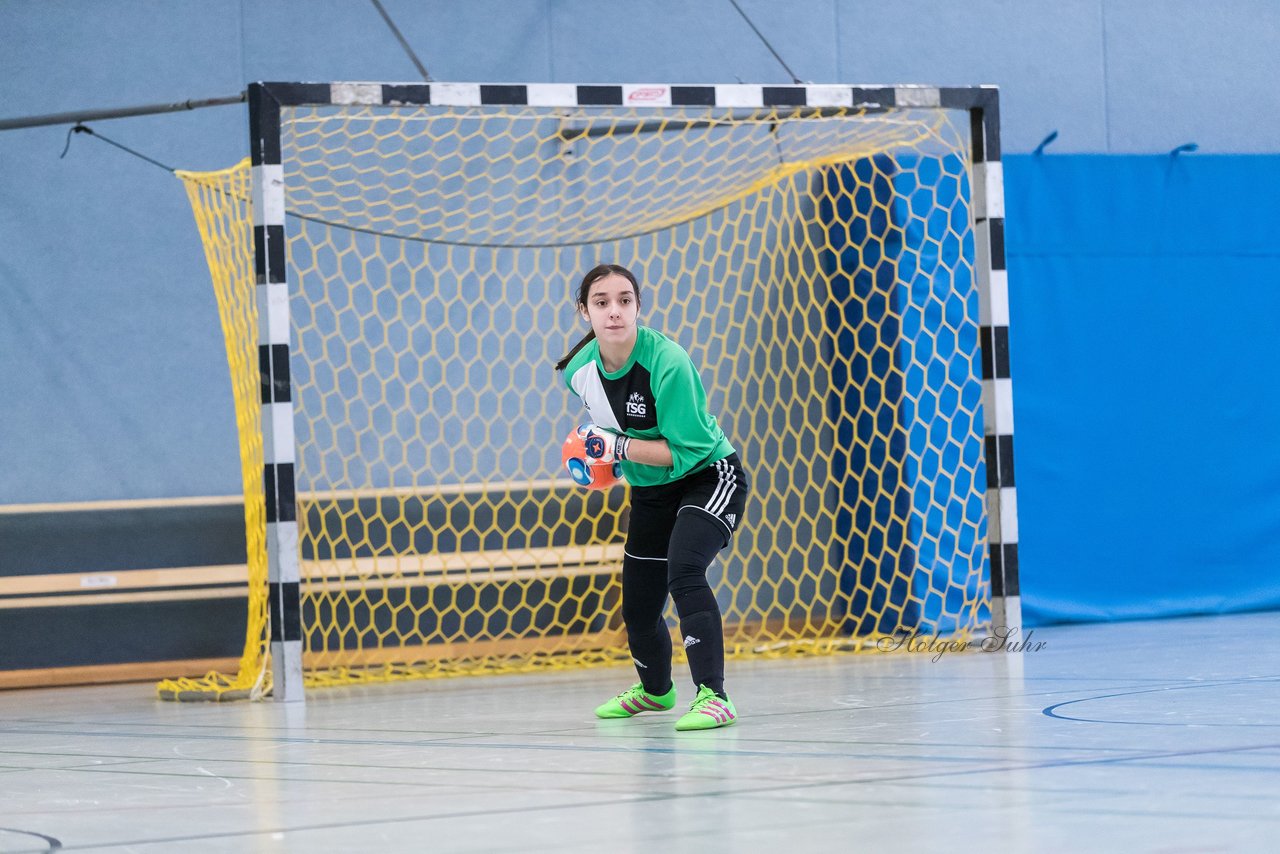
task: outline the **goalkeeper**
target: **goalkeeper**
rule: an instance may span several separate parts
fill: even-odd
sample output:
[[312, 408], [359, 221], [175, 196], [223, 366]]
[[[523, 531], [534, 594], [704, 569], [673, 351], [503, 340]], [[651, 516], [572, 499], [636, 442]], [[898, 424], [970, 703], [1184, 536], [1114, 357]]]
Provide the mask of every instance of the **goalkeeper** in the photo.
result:
[[601, 264], [586, 273], [579, 287], [575, 307], [592, 329], [557, 365], [570, 389], [584, 401], [595, 431], [606, 437], [604, 459], [618, 459], [631, 486], [630, 521], [622, 569], [622, 610], [630, 651], [641, 681], [595, 709], [600, 718], [619, 718], [674, 708], [677, 693], [671, 678], [672, 643], [663, 615], [668, 593], [674, 601], [696, 694], [688, 712], [677, 721], [676, 730], [711, 729], [732, 724], [738, 715], [724, 688], [724, 648], [721, 613], [706, 576], [707, 568], [740, 523], [749, 485], [737, 454], [708, 408], [705, 390], [688, 353], [661, 333], [639, 324], [640, 286], [632, 273], [619, 265]]

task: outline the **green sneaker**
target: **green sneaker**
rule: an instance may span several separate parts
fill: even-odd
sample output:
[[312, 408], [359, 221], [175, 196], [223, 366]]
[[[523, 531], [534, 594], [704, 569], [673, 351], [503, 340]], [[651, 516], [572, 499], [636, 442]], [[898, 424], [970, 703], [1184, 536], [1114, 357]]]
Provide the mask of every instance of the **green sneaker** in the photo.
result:
[[723, 699], [706, 686], [699, 686], [698, 693], [690, 707], [690, 711], [682, 716], [675, 725], [675, 730], [703, 730], [727, 726], [734, 723], [737, 718], [736, 710], [732, 702], [727, 697]]
[[594, 709], [598, 718], [628, 718], [647, 711], [668, 711], [674, 707], [676, 699], [676, 690], [674, 683], [668, 692], [662, 695], [649, 694], [640, 682]]

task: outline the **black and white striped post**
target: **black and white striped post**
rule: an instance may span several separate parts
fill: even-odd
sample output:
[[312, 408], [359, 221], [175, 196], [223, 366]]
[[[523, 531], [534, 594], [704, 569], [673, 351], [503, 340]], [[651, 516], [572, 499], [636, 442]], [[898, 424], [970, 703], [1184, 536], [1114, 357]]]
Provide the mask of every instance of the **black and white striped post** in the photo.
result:
[[290, 317], [285, 244], [285, 200], [280, 138], [280, 105], [266, 86], [255, 84], [249, 87], [255, 274], [257, 293], [259, 354], [269, 595], [268, 607], [274, 699], [281, 701], [303, 701], [299, 542], [295, 480], [295, 443], [290, 373]]
[[980, 292], [980, 340], [981, 344], [988, 516], [993, 627], [1003, 633], [1021, 631], [1021, 613], [1019, 588], [1017, 502], [1014, 472], [1013, 437], [1014, 428], [1012, 384], [1009, 353], [1009, 305], [1004, 233], [1004, 194], [999, 129], [999, 99], [995, 86], [964, 90], [971, 121], [973, 215], [975, 220], [975, 262]]

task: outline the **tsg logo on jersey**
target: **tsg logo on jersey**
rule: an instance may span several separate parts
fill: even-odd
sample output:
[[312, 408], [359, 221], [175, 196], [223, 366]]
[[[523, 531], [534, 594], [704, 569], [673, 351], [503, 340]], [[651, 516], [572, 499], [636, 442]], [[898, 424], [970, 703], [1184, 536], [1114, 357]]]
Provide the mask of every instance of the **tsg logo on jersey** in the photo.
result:
[[647, 413], [647, 406], [644, 396], [639, 392], [632, 392], [627, 402], [626, 407], [627, 414], [631, 416], [645, 417]]

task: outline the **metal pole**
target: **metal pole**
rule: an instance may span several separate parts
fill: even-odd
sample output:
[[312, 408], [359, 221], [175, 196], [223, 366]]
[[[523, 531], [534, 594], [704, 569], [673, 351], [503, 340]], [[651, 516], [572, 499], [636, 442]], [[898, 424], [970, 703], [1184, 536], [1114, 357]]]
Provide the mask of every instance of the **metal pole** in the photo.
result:
[[242, 92], [237, 95], [210, 99], [194, 99], [181, 102], [102, 110], [81, 111], [33, 116], [11, 119], [0, 119], [0, 131], [61, 124], [76, 124], [81, 122], [130, 117], [191, 110], [207, 107], [219, 106], [245, 102], [246, 94]]

